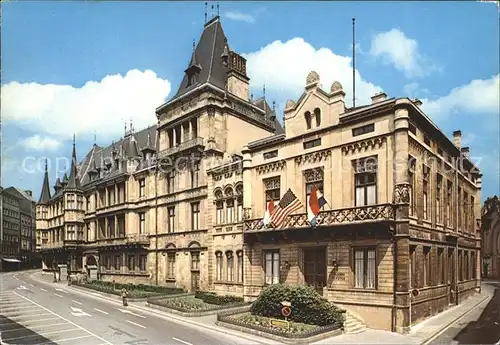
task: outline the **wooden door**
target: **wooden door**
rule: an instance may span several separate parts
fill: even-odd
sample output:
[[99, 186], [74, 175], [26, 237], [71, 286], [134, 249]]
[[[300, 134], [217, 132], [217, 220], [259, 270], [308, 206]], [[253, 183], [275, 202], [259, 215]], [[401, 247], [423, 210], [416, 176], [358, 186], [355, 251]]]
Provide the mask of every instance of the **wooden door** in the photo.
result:
[[199, 289], [200, 278], [200, 274], [199, 271], [192, 271], [191, 274], [191, 290], [194, 291], [198, 291]]
[[304, 273], [305, 283], [310, 286], [313, 286], [319, 294], [323, 294], [323, 287], [326, 286], [326, 247], [317, 247], [313, 248], [304, 249]]

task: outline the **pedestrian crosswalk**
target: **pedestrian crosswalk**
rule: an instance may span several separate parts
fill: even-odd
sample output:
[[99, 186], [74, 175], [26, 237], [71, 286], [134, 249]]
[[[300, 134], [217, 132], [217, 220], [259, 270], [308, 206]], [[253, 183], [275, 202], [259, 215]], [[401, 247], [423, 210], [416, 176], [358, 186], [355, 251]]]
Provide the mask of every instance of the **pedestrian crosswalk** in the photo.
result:
[[84, 345], [110, 344], [110, 343], [70, 321], [18, 293], [11, 291], [6, 292], [0, 292], [0, 344], [4, 345], [17, 344], [38, 344]]

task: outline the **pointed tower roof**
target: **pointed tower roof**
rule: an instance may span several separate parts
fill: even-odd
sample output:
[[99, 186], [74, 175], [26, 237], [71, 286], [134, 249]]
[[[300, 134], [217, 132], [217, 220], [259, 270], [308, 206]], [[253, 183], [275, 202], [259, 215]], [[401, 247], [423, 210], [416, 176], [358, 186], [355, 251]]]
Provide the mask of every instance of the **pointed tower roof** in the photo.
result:
[[[209, 83], [224, 90], [228, 67], [223, 64], [222, 58], [227, 40], [222, 27], [219, 16], [217, 16], [205, 24], [203, 33], [191, 57], [191, 61], [177, 92], [173, 98], [174, 99], [189, 91], [199, 84]], [[191, 65], [201, 68], [197, 78], [197, 83], [189, 85], [189, 80], [187, 72], [191, 67]]]
[[79, 179], [77, 175], [78, 174], [77, 169], [76, 151], [75, 142], [75, 136], [73, 136], [73, 144], [72, 159], [71, 163], [70, 174], [68, 183], [66, 187], [66, 189], [80, 189], [80, 183]]
[[62, 185], [66, 185], [68, 183], [69, 179], [66, 172], [65, 171], [62, 182], [61, 183]]
[[139, 153], [137, 142], [134, 134], [133, 133], [129, 140], [128, 144], [128, 148], [126, 150], [126, 154], [128, 158], [138, 157], [142, 157], [141, 156]]
[[57, 178], [55, 183], [54, 188], [58, 188], [62, 187], [61, 182], [59, 178]]
[[144, 146], [143, 147], [141, 151], [144, 153], [145, 152], [156, 152], [156, 150], [153, 145], [151, 140], [151, 136], [149, 132], [148, 132], [146, 141]]
[[42, 189], [39, 201], [40, 204], [44, 204], [48, 203], [51, 198], [49, 182], [48, 171], [48, 161], [46, 158], [45, 163], [45, 167], [44, 178], [43, 182]]

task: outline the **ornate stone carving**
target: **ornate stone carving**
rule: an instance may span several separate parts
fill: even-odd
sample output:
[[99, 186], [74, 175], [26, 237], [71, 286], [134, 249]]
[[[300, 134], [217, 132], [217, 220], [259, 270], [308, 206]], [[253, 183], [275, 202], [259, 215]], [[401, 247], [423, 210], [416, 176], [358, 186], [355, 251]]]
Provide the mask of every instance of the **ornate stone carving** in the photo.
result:
[[306, 85], [307, 85], [321, 81], [320, 80], [320, 78], [317, 72], [313, 71], [311, 71], [307, 76], [306, 81]]
[[266, 173], [274, 171], [281, 171], [286, 166], [286, 162], [284, 161], [276, 161], [278, 162], [274, 162], [263, 165], [256, 167], [256, 170], [258, 174]]
[[403, 184], [399, 184], [395, 185], [394, 190], [393, 204], [409, 204], [410, 200], [410, 191], [411, 187], [409, 183], [401, 183]]
[[321, 167], [318, 168], [305, 170], [304, 172], [305, 182], [308, 183], [310, 182], [323, 181], [324, 177], [324, 175], [323, 168]]
[[292, 100], [288, 100], [286, 104], [285, 109], [290, 109], [295, 107], [296, 103]]
[[274, 178], [270, 178], [263, 180], [264, 184], [265, 190], [280, 189], [280, 177], [272, 177]]
[[341, 83], [337, 81], [334, 81], [332, 84], [330, 89], [331, 93], [334, 93], [335, 92], [343, 89], [343, 87]]
[[382, 147], [382, 145], [388, 140], [384, 137], [380, 137], [378, 138], [374, 138], [363, 141], [352, 143], [342, 146], [342, 151], [344, 155], [348, 155], [350, 153], [354, 153], [364, 151], [371, 150]]
[[243, 212], [243, 216], [244, 220], [246, 220], [250, 219], [251, 209], [252, 208], [244, 208]]
[[295, 158], [295, 163], [297, 164], [301, 164], [320, 162], [327, 159], [331, 155], [331, 151], [329, 150], [325, 150], [321, 151], [318, 151], [300, 156]]

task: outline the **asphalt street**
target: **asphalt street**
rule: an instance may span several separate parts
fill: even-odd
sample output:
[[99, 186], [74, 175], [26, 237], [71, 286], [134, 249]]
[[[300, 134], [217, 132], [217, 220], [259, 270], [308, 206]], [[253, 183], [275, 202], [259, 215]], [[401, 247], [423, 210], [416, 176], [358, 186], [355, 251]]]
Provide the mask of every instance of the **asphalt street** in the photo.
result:
[[447, 344], [500, 344], [500, 282], [483, 282], [496, 288], [493, 298], [489, 302], [481, 305], [476, 309], [471, 310], [469, 313], [446, 329], [446, 331], [432, 341], [430, 345]]
[[0, 273], [0, 333], [3, 344], [66, 344], [77, 345], [118, 344], [137, 345], [160, 344], [190, 345], [229, 344], [249, 344], [249, 342], [236, 337], [190, 325], [184, 325], [150, 314], [131, 310], [113, 302], [98, 299], [80, 292], [76, 292], [57, 284], [44, 284], [34, 280], [26, 273]]

